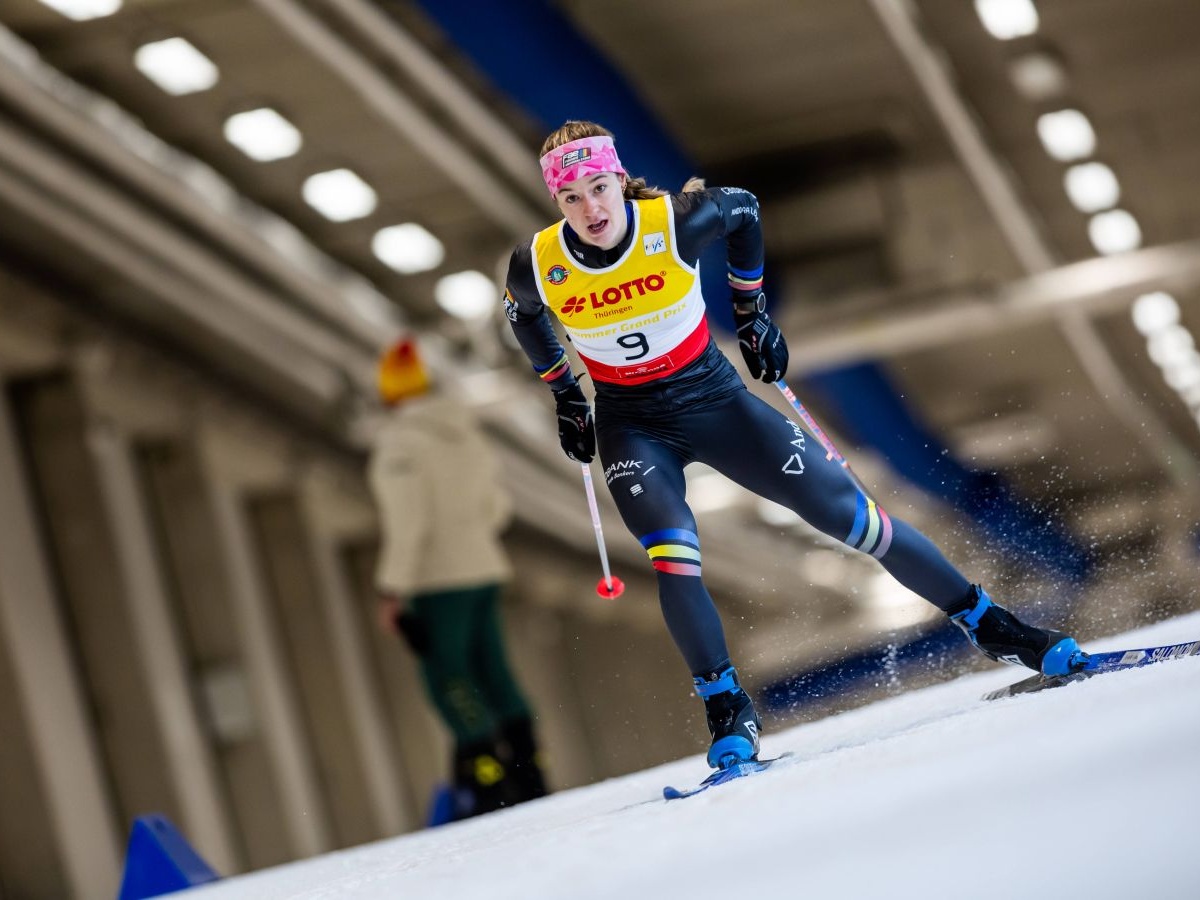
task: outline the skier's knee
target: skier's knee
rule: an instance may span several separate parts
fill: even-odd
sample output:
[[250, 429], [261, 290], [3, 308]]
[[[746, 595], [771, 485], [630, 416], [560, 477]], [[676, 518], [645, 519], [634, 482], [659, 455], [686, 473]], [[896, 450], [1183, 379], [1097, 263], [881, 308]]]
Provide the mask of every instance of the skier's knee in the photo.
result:
[[639, 541], [647, 552], [655, 571], [669, 574], [700, 577], [701, 573], [701, 557], [698, 537], [695, 532], [686, 529], [670, 528], [656, 531], [639, 537]]

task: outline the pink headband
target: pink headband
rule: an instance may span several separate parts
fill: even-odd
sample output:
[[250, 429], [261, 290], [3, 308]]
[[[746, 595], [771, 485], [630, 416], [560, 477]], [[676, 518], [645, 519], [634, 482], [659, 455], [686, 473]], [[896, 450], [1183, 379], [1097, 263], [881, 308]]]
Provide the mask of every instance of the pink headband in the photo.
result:
[[605, 172], [626, 174], [617, 155], [613, 139], [607, 136], [581, 138], [553, 149], [540, 159], [543, 176], [552, 197], [567, 184], [579, 178]]

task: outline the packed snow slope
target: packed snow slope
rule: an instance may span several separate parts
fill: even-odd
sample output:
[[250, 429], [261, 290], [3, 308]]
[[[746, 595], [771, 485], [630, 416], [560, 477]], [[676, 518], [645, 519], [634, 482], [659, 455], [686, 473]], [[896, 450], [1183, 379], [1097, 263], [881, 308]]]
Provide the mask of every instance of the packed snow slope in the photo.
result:
[[[982, 693], [1022, 677], [1022, 671], [1004, 666], [764, 737], [764, 755], [795, 754], [765, 772], [680, 801], [661, 800], [662, 785], [688, 786], [708, 773], [702, 755], [568, 792], [498, 813], [215, 883], [188, 893], [194, 900], [360, 898], [463, 900], [576, 900], [634, 898], [915, 898], [1060, 898], [1200, 897], [1200, 657], [1191, 657], [1024, 696], [984, 703]], [[1200, 639], [1200, 613], [1088, 646], [1097, 651]]]

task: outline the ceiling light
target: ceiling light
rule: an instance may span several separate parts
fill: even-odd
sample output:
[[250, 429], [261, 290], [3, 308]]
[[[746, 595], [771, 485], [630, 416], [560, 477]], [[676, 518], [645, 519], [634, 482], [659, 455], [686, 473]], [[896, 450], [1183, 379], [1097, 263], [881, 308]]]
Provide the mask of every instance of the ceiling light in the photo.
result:
[[1080, 111], [1073, 109], [1066, 109], [1044, 114], [1037, 121], [1038, 134], [1046, 150], [1052, 157], [1061, 161], [1067, 161], [1083, 158], [1091, 155], [1095, 148], [1095, 133], [1087, 117]]
[[1152, 292], [1139, 297], [1134, 303], [1131, 311], [1135, 326], [1146, 337], [1148, 355], [1160, 368], [1164, 379], [1195, 415], [1200, 426], [1200, 355], [1197, 351], [1195, 338], [1189, 330], [1180, 323], [1180, 309], [1174, 297], [1164, 292]]
[[1125, 210], [1116, 209], [1094, 215], [1089, 222], [1088, 231], [1093, 245], [1098, 252], [1105, 255], [1120, 253], [1139, 248], [1142, 237], [1140, 228], [1135, 218]]
[[1193, 348], [1190, 353], [1163, 366], [1163, 376], [1168, 385], [1181, 394], [1186, 394], [1200, 386], [1200, 354]]
[[997, 39], [1006, 40], [1031, 34], [1037, 31], [1039, 20], [1038, 14], [1032, 0], [974, 0], [976, 12], [988, 32]]
[[1009, 63], [1009, 76], [1014, 85], [1021, 94], [1031, 101], [1043, 102], [1062, 95], [1067, 88], [1067, 74], [1060, 60], [1049, 53], [1038, 51], [1018, 56]]
[[273, 109], [261, 108], [232, 115], [226, 120], [223, 131], [226, 139], [252, 159], [261, 162], [267, 162], [289, 157], [298, 152], [302, 144], [302, 137], [298, 129], [289, 121]]
[[184, 38], [175, 37], [141, 45], [134, 53], [134, 65], [146, 76], [166, 92], [173, 95], [182, 95], [207, 90], [217, 83], [219, 75], [217, 67], [203, 54]]
[[66, 17], [76, 21], [82, 21], [111, 15], [121, 8], [123, 0], [39, 0], [42, 4], [53, 9]]
[[481, 272], [468, 270], [445, 276], [438, 280], [434, 290], [435, 300], [442, 309], [456, 317], [469, 320], [482, 318], [488, 315], [496, 307], [499, 297], [499, 292], [493, 281]]
[[1098, 162], [1091, 162], [1071, 166], [1064, 175], [1064, 182], [1067, 194], [1075, 207], [1082, 212], [1089, 213], [1098, 212], [1115, 206], [1120, 196], [1120, 188], [1115, 175], [1109, 166]]
[[1158, 291], [1139, 296], [1134, 302], [1131, 313], [1135, 326], [1140, 333], [1147, 336], [1179, 323], [1180, 319], [1180, 310], [1177, 302], [1173, 296], [1165, 292]]
[[413, 274], [434, 269], [443, 261], [445, 253], [441, 241], [423, 227], [414, 222], [386, 227], [377, 232], [372, 241], [372, 249], [376, 257], [389, 267], [402, 274]]
[[306, 202], [331, 221], [340, 222], [361, 218], [373, 212], [377, 205], [377, 196], [375, 191], [353, 171], [343, 168], [315, 174], [304, 181], [302, 194]]
[[1195, 340], [1190, 331], [1181, 325], [1173, 325], [1151, 334], [1148, 341], [1148, 353], [1152, 360], [1160, 367], [1165, 369], [1186, 364], [1195, 354]]

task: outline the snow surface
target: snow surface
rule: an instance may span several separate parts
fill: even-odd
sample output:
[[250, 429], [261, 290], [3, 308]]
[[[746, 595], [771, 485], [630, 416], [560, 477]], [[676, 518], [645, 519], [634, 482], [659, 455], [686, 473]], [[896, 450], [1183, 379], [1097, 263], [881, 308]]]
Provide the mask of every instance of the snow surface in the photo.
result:
[[[1022, 678], [1021, 670], [1000, 667], [764, 737], [763, 755], [795, 754], [765, 772], [684, 800], [660, 800], [662, 785], [689, 786], [708, 773], [702, 755], [555, 795], [505, 811], [226, 880], [188, 892], [193, 900], [360, 898], [462, 900], [762, 897], [766, 898], [968, 898], [1200, 898], [1200, 656], [1001, 701], [983, 702], [981, 693]], [[1200, 639], [1200, 614], [1194, 614], [1090, 645], [1096, 651]]]

